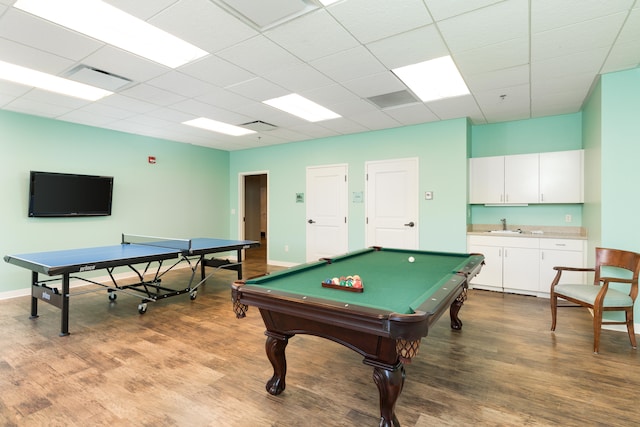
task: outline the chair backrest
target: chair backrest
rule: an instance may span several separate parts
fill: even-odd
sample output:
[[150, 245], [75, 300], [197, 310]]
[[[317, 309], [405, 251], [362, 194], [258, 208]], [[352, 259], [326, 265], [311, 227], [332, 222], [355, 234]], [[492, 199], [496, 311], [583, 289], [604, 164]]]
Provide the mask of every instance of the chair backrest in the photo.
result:
[[629, 271], [632, 273], [631, 282], [631, 296], [634, 301], [638, 293], [638, 280], [640, 273], [640, 254], [634, 252], [616, 249], [604, 248], [596, 248], [596, 262], [594, 282], [596, 284], [600, 284], [601, 272], [601, 267], [614, 267], [624, 269]]

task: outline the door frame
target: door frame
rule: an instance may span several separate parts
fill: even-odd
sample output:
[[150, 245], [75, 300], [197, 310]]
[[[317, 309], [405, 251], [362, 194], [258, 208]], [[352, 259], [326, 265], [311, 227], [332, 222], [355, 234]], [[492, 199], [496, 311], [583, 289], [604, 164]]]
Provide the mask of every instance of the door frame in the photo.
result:
[[267, 245], [266, 249], [265, 247], [267, 263], [269, 259], [269, 247], [268, 242], [270, 233], [269, 196], [269, 170], [261, 170], [257, 171], [242, 172], [238, 174], [238, 195], [236, 213], [237, 211], [237, 227], [239, 239], [244, 241], [245, 237], [244, 217], [245, 219], [245, 179], [247, 176], [266, 175], [266, 200], [267, 220], [266, 233]]

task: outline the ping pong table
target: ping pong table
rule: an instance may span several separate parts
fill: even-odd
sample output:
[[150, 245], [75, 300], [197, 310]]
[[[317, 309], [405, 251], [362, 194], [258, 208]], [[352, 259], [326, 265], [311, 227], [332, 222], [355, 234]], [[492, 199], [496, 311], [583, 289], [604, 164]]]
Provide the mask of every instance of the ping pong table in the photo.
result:
[[[242, 277], [242, 250], [259, 246], [259, 242], [248, 240], [230, 240], [211, 238], [176, 239], [148, 236], [122, 234], [122, 239], [119, 245], [52, 251], [4, 256], [4, 261], [31, 270], [31, 318], [38, 318], [38, 299], [61, 309], [61, 336], [69, 335], [69, 317], [70, 279], [75, 279], [100, 287], [96, 289], [74, 292], [75, 295], [107, 288], [109, 301], [115, 301], [118, 292], [141, 296], [142, 300], [138, 307], [139, 314], [144, 314], [147, 310], [147, 303], [189, 292], [191, 300], [196, 299], [198, 287], [221, 268], [236, 270], [239, 281]], [[191, 277], [186, 287], [179, 289], [170, 288], [162, 285], [162, 276], [182, 263], [186, 263], [191, 270]], [[139, 281], [129, 284], [119, 284], [114, 273], [115, 267], [127, 267], [134, 272]], [[105, 269], [111, 279], [106, 283], [97, 282], [85, 277], [76, 276], [71, 274], [93, 271]], [[237, 251], [236, 262], [213, 257], [205, 258], [209, 254]], [[59, 277], [40, 280], [40, 274]], [[213, 267], [214, 271], [206, 276], [205, 267]], [[196, 283], [196, 274], [199, 267], [201, 272], [200, 281]], [[168, 267], [162, 268], [164, 262], [173, 262]]]

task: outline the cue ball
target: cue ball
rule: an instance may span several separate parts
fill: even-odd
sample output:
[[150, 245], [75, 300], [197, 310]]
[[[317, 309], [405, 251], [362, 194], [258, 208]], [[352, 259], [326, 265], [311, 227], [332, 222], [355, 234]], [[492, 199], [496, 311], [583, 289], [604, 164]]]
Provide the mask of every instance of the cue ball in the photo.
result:
[[408, 260], [411, 264], [412, 263], [415, 261], [415, 258], [411, 256], [411, 257], [408, 258]]

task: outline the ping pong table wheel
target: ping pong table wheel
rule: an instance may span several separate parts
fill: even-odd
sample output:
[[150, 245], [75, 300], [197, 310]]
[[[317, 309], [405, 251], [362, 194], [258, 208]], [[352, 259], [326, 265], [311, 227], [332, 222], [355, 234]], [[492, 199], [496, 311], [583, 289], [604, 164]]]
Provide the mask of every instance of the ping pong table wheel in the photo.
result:
[[142, 303], [138, 305], [138, 312], [141, 314], [145, 314], [147, 310], [147, 303]]
[[190, 298], [191, 300], [195, 300], [197, 297], [197, 291], [192, 291], [190, 294]]
[[109, 300], [111, 301], [115, 301], [117, 298], [117, 294], [114, 292], [109, 292], [108, 295]]

